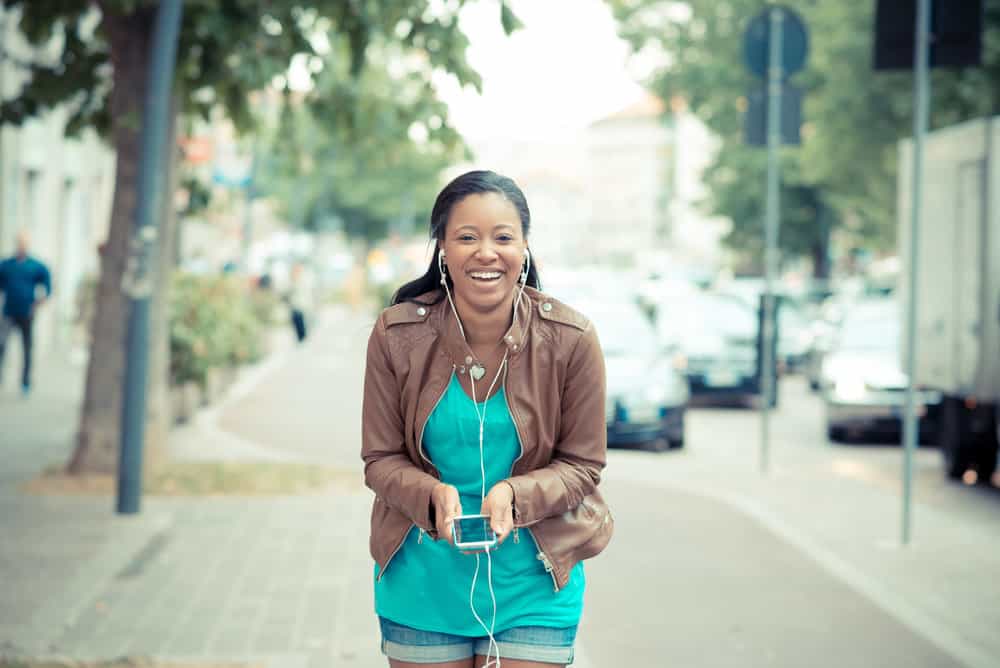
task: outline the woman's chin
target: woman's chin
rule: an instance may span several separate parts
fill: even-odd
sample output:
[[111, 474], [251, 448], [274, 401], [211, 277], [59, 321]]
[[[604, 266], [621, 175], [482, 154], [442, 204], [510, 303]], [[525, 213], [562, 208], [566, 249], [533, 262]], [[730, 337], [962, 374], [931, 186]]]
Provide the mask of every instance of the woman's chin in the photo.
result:
[[497, 281], [493, 284], [485, 283], [481, 284], [474, 282], [470, 285], [464, 286], [459, 295], [462, 300], [477, 311], [487, 311], [509, 305], [512, 293], [512, 286], [504, 281]]

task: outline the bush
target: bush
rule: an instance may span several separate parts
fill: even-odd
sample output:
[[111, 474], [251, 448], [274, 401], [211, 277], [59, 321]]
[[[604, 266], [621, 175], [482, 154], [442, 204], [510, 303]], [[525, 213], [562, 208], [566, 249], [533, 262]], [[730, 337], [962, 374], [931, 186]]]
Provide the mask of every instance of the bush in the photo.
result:
[[242, 365], [259, 360], [264, 352], [264, 337], [267, 323], [260, 315], [267, 310], [260, 303], [269, 297], [254, 294], [244, 283], [240, 276], [209, 276], [178, 273], [173, 276], [170, 297], [170, 368], [172, 383], [179, 384], [193, 381], [205, 386], [208, 368]]

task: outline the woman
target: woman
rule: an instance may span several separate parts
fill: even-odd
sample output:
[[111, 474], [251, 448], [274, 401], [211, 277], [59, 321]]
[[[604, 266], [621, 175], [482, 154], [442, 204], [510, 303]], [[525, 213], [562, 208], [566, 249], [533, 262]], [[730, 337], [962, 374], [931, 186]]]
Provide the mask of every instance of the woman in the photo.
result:
[[[392, 668], [416, 665], [463, 668], [491, 665], [519, 668], [570, 664], [585, 590], [582, 560], [598, 554], [609, 542], [614, 522], [596, 487], [606, 460], [605, 385], [603, 358], [594, 328], [582, 315], [541, 293], [526, 241], [531, 219], [524, 195], [512, 180], [486, 170], [460, 175], [440, 192], [431, 214], [431, 234], [437, 245], [426, 275], [398, 289], [391, 307], [382, 312], [369, 339], [363, 406], [363, 446], [366, 484], [375, 492], [369, 545], [375, 564], [375, 600], [382, 631], [382, 648]], [[483, 552], [462, 552], [453, 545], [453, 519], [462, 514], [486, 514], [498, 545]]]

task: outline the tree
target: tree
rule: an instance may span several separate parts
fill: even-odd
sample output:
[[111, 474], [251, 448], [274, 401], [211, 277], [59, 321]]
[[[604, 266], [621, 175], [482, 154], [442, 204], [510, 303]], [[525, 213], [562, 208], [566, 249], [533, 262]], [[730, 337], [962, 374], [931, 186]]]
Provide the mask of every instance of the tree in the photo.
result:
[[469, 156], [461, 136], [448, 124], [446, 105], [435, 97], [419, 62], [413, 64], [416, 70], [388, 66], [392, 45], [371, 45], [376, 55], [357, 79], [339, 77], [334, 64], [318, 78], [314, 99], [338, 101], [334, 106], [286, 95], [283, 110], [268, 140], [267, 159], [261, 164], [260, 190], [276, 199], [290, 222], [306, 229], [320, 231], [336, 220], [346, 234], [370, 244], [386, 235], [392, 226], [427, 213], [416, 208], [433, 201], [443, 169]]
[[[884, 250], [894, 248], [895, 216], [896, 145], [899, 139], [911, 133], [912, 74], [872, 71], [874, 2], [822, 2], [818, 0], [796, 0], [786, 3], [800, 13], [809, 31], [810, 51], [806, 68], [793, 79], [805, 92], [802, 147], [782, 149], [782, 214], [780, 244], [785, 257], [813, 255], [815, 270], [822, 270], [826, 239], [838, 225], [853, 243]], [[665, 100], [679, 95], [723, 140], [723, 146], [707, 176], [711, 194], [709, 209], [734, 221], [726, 244], [751, 256], [761, 245], [765, 168], [764, 150], [743, 145], [742, 114], [748, 89], [760, 83], [745, 70], [741, 40], [747, 22], [767, 5], [763, 0], [692, 0], [682, 3], [653, 0], [608, 0], [619, 22], [619, 33], [647, 58], [659, 54], [660, 64], [650, 84]], [[983, 68], [933, 72], [933, 127], [1000, 111], [1000, 0], [985, 0], [986, 18]]]
[[[72, 111], [66, 130], [71, 134], [85, 127], [95, 127], [105, 133], [117, 153], [116, 178], [109, 235], [103, 249], [90, 357], [76, 446], [68, 467], [71, 472], [112, 472], [117, 464], [127, 302], [119, 290], [135, 208], [140, 128], [155, 7], [153, 0], [7, 0], [6, 5], [20, 12], [20, 29], [34, 45], [61, 44], [56, 62], [41, 61], [26, 64], [27, 81], [17, 97], [0, 105], [0, 122], [17, 124], [61, 104]], [[207, 114], [219, 106], [244, 130], [253, 125], [248, 93], [262, 89], [287, 72], [294, 57], [304, 59], [313, 71], [322, 69], [328, 43], [346, 44], [348, 75], [356, 78], [365, 66], [368, 46], [378, 41], [395, 44], [403, 54], [454, 74], [462, 84], [481, 85], [478, 76], [464, 60], [468, 40], [458, 27], [457, 14], [465, 0], [443, 4], [428, 0], [383, 2], [372, 0], [307, 1], [285, 0], [187, 0], [181, 31], [175, 89], [180, 111]], [[501, 22], [511, 31], [518, 22], [503, 0], [499, 0]]]

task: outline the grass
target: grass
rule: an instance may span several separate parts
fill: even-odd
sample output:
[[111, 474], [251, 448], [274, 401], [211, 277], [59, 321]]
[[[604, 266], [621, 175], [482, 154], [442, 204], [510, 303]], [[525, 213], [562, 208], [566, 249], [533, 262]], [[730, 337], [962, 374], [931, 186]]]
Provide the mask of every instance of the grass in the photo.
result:
[[[176, 461], [167, 463], [147, 472], [143, 486], [144, 494], [155, 496], [215, 496], [230, 495], [253, 496], [318, 494], [336, 491], [355, 491], [361, 487], [360, 475], [356, 472], [296, 462], [233, 461]], [[48, 470], [23, 486], [24, 491], [34, 494], [79, 495], [108, 495], [115, 492], [116, 482], [112, 475], [68, 475], [60, 470]], [[0, 668], [10, 668], [1, 663]]]

